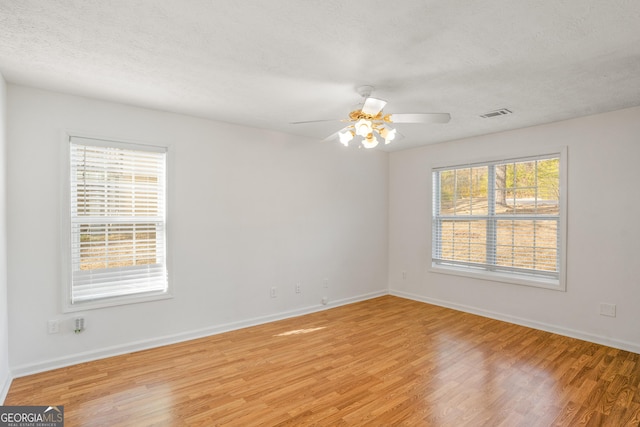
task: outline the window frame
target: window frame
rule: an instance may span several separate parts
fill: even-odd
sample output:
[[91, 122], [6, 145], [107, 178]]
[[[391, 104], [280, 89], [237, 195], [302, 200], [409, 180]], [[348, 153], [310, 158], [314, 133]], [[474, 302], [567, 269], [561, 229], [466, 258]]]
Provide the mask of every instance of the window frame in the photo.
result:
[[[530, 286], [566, 292], [567, 210], [567, 146], [562, 147], [542, 150], [534, 152], [528, 151], [512, 152], [502, 156], [494, 156], [487, 158], [476, 158], [461, 162], [451, 161], [431, 165], [429, 175], [431, 196], [430, 201], [430, 214], [431, 224], [429, 228], [431, 244], [429, 246], [429, 264], [428, 271], [432, 272], [519, 285]], [[434, 172], [440, 170], [484, 166], [490, 164], [517, 162], [539, 159], [548, 156], [557, 156], [559, 160], [559, 204], [557, 249], [558, 279], [554, 278], [515, 272], [495, 271], [488, 268], [480, 267], [440, 264], [435, 262], [434, 254], [437, 237], [434, 232], [436, 220], [435, 210], [436, 204], [436, 184], [434, 180]], [[502, 219], [498, 214], [495, 221]]]
[[[167, 145], [143, 143], [124, 139], [92, 135], [81, 132], [63, 131], [62, 138], [61, 161], [62, 165], [61, 200], [61, 249], [60, 254], [62, 269], [62, 313], [69, 313], [137, 303], [169, 299], [173, 297], [172, 288], [170, 252], [169, 213], [169, 178], [171, 151], [171, 146]], [[71, 147], [72, 139], [96, 141], [96, 145], [102, 146], [153, 151], [163, 151], [167, 154], [165, 158], [164, 191], [164, 265], [167, 271], [167, 290], [128, 294], [84, 301], [72, 302], [73, 271], [72, 266], [72, 243], [71, 184]]]

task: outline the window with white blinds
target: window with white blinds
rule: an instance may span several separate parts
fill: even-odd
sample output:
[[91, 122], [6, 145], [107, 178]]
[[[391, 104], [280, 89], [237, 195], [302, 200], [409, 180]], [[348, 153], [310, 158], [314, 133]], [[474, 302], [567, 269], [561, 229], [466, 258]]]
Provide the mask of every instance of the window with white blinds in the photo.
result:
[[563, 234], [561, 179], [561, 157], [559, 153], [548, 155], [433, 169], [432, 266], [449, 268], [468, 273], [493, 273], [504, 278], [519, 278], [554, 286], [560, 286], [560, 282], [563, 254], [562, 250]]
[[70, 260], [71, 286], [69, 297], [71, 305], [136, 296], [146, 296], [166, 293], [168, 288], [166, 256], [166, 148], [82, 138], [70, 137]]

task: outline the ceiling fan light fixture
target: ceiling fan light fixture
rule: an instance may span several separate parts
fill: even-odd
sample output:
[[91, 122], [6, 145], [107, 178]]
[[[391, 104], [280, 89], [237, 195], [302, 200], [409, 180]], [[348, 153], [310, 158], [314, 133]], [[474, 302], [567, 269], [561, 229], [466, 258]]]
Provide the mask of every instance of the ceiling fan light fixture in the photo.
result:
[[372, 122], [364, 119], [359, 119], [355, 124], [355, 126], [356, 134], [365, 138], [370, 134], [371, 134], [373, 130], [372, 127]]
[[339, 137], [340, 141], [345, 147], [348, 146], [349, 142], [354, 139], [354, 134], [352, 130], [348, 130], [344, 132], [339, 132]]
[[385, 144], [388, 144], [395, 139], [396, 135], [396, 129], [392, 128], [383, 127], [380, 131], [380, 133], [381, 137], [385, 139]]
[[373, 133], [369, 133], [362, 142], [362, 145], [366, 148], [373, 148], [377, 146], [379, 142], [378, 140]]

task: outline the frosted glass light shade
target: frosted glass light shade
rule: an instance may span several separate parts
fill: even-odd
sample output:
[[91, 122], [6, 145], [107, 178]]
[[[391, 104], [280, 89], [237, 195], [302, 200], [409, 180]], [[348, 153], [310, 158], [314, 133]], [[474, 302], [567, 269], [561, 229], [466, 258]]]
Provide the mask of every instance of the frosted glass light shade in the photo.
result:
[[360, 119], [355, 124], [355, 126], [356, 134], [365, 138], [372, 132], [372, 123], [369, 121], [364, 119]]
[[344, 146], [348, 146], [348, 144], [354, 137], [354, 135], [352, 131], [347, 131], [343, 132], [339, 132], [339, 137], [340, 141]]
[[363, 139], [362, 144], [365, 148], [373, 148], [377, 146], [379, 142], [377, 138], [372, 134], [374, 133], [369, 133], [365, 139]]

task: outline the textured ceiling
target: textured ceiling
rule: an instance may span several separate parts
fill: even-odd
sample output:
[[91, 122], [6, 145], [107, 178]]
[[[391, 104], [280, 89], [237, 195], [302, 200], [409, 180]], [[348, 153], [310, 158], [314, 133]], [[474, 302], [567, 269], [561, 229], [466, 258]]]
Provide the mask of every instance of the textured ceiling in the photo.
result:
[[[292, 121], [343, 118], [362, 100], [354, 89], [367, 83], [376, 87], [375, 95], [388, 101], [385, 113], [450, 112], [453, 119], [447, 124], [408, 124], [396, 126], [405, 137], [384, 149], [400, 149], [640, 105], [640, 0], [485, 1], [276, 0], [0, 0], [0, 71], [8, 82], [322, 139], [344, 126], [339, 122], [291, 125]], [[478, 115], [500, 108], [509, 108], [514, 114], [485, 120]]]

